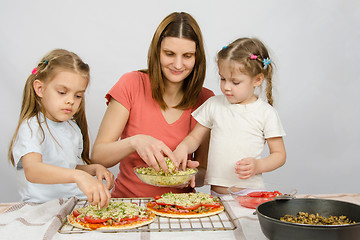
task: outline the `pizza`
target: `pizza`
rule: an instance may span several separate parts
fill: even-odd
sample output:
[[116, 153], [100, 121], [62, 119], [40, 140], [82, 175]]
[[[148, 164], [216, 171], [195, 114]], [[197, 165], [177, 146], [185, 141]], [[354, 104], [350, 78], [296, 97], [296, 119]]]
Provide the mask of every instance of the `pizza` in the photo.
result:
[[218, 197], [214, 197], [209, 194], [199, 192], [195, 193], [166, 193], [161, 196], [157, 196], [154, 201], [150, 201], [147, 205], [147, 208], [154, 212], [156, 215], [173, 218], [194, 218], [205, 217], [215, 215], [223, 211], [224, 207], [220, 201]]
[[136, 203], [125, 202], [121, 201], [111, 201], [108, 206], [101, 209], [100, 210], [95, 206], [90, 205], [73, 210], [72, 213], [67, 216], [67, 219], [70, 224], [75, 227], [88, 230], [97, 230], [95, 229], [104, 230], [131, 229], [149, 224], [155, 220], [156, 215], [145, 207], [138, 206]]

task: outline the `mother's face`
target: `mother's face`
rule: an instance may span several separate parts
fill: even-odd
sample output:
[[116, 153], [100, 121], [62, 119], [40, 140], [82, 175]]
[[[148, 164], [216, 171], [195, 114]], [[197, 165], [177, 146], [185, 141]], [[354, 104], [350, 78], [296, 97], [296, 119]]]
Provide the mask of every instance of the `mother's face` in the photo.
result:
[[166, 80], [174, 83], [178, 83], [183, 81], [192, 71], [194, 67], [195, 63], [196, 43], [191, 40], [183, 38], [171, 37], [165, 37], [161, 43], [160, 56], [160, 60], [161, 68]]

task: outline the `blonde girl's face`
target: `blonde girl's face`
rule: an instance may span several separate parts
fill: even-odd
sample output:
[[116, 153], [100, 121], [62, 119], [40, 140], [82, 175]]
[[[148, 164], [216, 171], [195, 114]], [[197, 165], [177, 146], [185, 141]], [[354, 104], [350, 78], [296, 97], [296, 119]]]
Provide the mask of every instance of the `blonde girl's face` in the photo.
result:
[[71, 71], [59, 71], [52, 80], [46, 83], [42, 82], [39, 80], [34, 80], [34, 88], [36, 93], [40, 98], [45, 111], [45, 116], [52, 121], [61, 122], [71, 119], [74, 114], [78, 111], [81, 101], [83, 101], [85, 91], [88, 83], [87, 79], [83, 77], [78, 73]]
[[257, 99], [254, 93], [256, 87], [260, 86], [263, 80], [263, 76], [262, 74], [252, 77], [244, 73], [239, 69], [243, 69], [243, 65], [233, 61], [229, 60], [220, 60], [218, 64], [219, 70], [219, 74], [221, 79], [220, 86], [222, 92], [226, 97], [229, 102], [233, 104], [248, 104], [256, 101]]
[[160, 58], [160, 62], [162, 71], [167, 81], [174, 83], [178, 83], [183, 81], [192, 71], [195, 65], [195, 61], [196, 45], [194, 41], [182, 38], [172, 37], [166, 37], [161, 41]]

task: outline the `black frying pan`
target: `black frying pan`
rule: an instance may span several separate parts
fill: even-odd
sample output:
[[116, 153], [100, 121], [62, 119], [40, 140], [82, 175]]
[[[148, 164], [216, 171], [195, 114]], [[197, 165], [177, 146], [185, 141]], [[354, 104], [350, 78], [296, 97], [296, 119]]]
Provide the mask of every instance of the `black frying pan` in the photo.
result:
[[[273, 240], [309, 240], [314, 239], [318, 240], [322, 239], [331, 240], [360, 240], [360, 206], [355, 204], [334, 200], [316, 199], [312, 199], [298, 198], [300, 199], [280, 200], [273, 200], [259, 205], [256, 210], [262, 231], [267, 238]], [[318, 214], [325, 217], [346, 215], [351, 220], [357, 222], [356, 224], [335, 226], [306, 225], [284, 222], [280, 221], [279, 218], [287, 214], [296, 215], [299, 211]]]

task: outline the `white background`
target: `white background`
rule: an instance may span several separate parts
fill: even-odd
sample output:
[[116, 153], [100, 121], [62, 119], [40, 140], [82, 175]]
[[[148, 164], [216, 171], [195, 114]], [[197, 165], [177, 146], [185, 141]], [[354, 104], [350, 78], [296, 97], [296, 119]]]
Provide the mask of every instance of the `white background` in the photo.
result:
[[[266, 181], [297, 188], [299, 193], [327, 193], [360, 192], [358, 177], [360, 166], [359, 148], [360, 144], [360, 113], [358, 93], [360, 89], [359, 66], [360, 54], [360, 2], [356, 0], [305, 0], [299, 1], [277, 0], [232, 1], [204, 0], [191, 0], [171, 1], [167, 0], [131, 1], [88, 1], [2, 0], [0, 10], [0, 75], [1, 86], [0, 103], [1, 115], [0, 134], [0, 202], [19, 201], [16, 186], [15, 169], [8, 163], [7, 154], [9, 143], [17, 124], [24, 84], [26, 79], [45, 53], [55, 48], [63, 48], [76, 52], [91, 68], [91, 83], [86, 94], [87, 114], [92, 144], [95, 138], [106, 107], [104, 96], [121, 75], [129, 71], [146, 68], [147, 52], [154, 31], [163, 18], [174, 11], [187, 11], [198, 21], [203, 33], [207, 57], [207, 73], [205, 86], [221, 95], [215, 60], [216, 51], [241, 36], [258, 37], [269, 47], [273, 61], [277, 67], [274, 82], [275, 104], [287, 133], [285, 140], [288, 162], [281, 168], [273, 172], [264, 174]], [[112, 169], [116, 175], [117, 166]]]

